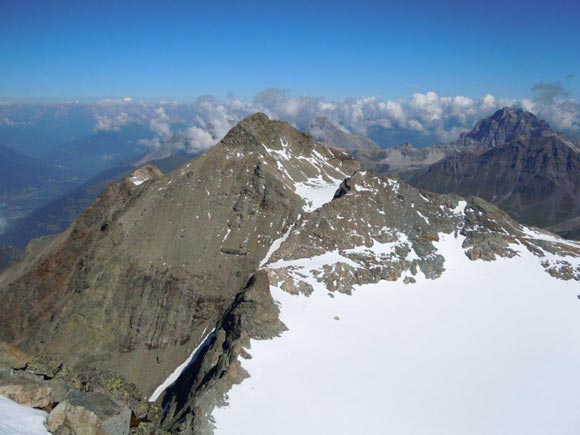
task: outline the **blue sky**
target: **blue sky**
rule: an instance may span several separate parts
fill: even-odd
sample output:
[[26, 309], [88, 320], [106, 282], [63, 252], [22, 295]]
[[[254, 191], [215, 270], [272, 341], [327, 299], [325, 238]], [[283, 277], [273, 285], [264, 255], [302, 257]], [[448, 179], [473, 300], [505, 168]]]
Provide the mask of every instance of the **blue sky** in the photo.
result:
[[25, 1], [0, 0], [0, 97], [29, 99], [44, 98], [91, 98], [131, 96], [148, 100], [171, 98], [187, 101], [208, 93], [222, 99], [230, 94], [248, 99], [263, 89], [273, 87], [286, 89], [296, 95], [313, 95], [336, 99], [353, 96], [372, 95], [396, 98], [430, 90], [446, 95], [480, 96], [489, 93], [500, 96], [520, 98], [530, 95], [530, 89], [537, 82], [560, 83], [576, 97], [580, 96], [580, 2], [576, 1], [424, 1], [294, 1], [285, 3], [270, 1], [219, 2], [175, 1]]

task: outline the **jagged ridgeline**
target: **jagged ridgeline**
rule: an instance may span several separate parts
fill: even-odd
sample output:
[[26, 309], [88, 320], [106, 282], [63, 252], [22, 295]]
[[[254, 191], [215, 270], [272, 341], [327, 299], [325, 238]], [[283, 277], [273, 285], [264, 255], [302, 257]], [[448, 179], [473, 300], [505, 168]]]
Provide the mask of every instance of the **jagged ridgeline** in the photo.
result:
[[[319, 424], [335, 433], [337, 424], [359, 424], [356, 417], [346, 422], [337, 417], [342, 403], [351, 403], [354, 414], [380, 408], [389, 395], [389, 370], [376, 370], [389, 351], [396, 360], [397, 347], [385, 345], [398, 328], [388, 323], [395, 317], [371, 311], [398, 305], [396, 300], [383, 299], [410, 287], [445, 298], [447, 288], [487, 292], [489, 284], [511, 294], [505, 271], [521, 273], [522, 285], [535, 296], [549, 286], [558, 303], [574, 303], [580, 272], [580, 245], [522, 225], [482, 199], [428, 193], [400, 181], [360, 170], [357, 162], [340, 151], [323, 146], [285, 123], [271, 120], [258, 113], [239, 123], [214, 149], [166, 176], [150, 165], [143, 168], [122, 183], [110, 186], [63, 234], [31, 243], [24, 258], [0, 276], [0, 290], [5, 309], [0, 313], [0, 337], [30, 353], [58, 357], [77, 370], [88, 366], [120, 375], [163, 409], [158, 425], [173, 433], [197, 434], [222, 433], [296, 433]], [[291, 368], [304, 362], [310, 371], [358, 361], [355, 377], [345, 368], [333, 382], [348, 386], [353, 378], [362, 387], [369, 378], [378, 388], [364, 392], [370, 400], [348, 402], [354, 390], [332, 389], [337, 393], [316, 395], [323, 382], [304, 385], [300, 374]], [[292, 416], [299, 400], [291, 394], [292, 385], [315, 407], [337, 398], [335, 413], [318, 414], [318, 422]], [[363, 348], [336, 353], [342, 346], [340, 339]], [[340, 308], [344, 310], [344, 317], [332, 314]], [[275, 412], [259, 412], [276, 406]], [[376, 427], [366, 433], [382, 433]], [[239, 415], [254, 415], [254, 421]], [[271, 421], [277, 429], [266, 429]]]
[[29, 246], [26, 256], [0, 277], [3, 307], [0, 317], [0, 333], [3, 339], [17, 344], [26, 351], [62, 357], [69, 365], [89, 365], [114, 370], [133, 382], [148, 396], [198, 345], [203, 331], [214, 326], [257, 268], [275, 240], [279, 238], [305, 210], [316, 207], [321, 197], [332, 197], [342, 180], [358, 169], [358, 163], [339, 152], [314, 143], [311, 138], [283, 122], [271, 121], [263, 114], [257, 114], [244, 120], [206, 154], [166, 176], [148, 166], [123, 183], [111, 185], [66, 231], [54, 237], [37, 240]]

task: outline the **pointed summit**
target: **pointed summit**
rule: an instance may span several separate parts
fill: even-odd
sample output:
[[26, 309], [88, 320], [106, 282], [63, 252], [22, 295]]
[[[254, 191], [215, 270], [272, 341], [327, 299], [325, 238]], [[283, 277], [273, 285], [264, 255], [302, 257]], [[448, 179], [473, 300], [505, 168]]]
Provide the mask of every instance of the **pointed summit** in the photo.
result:
[[460, 137], [459, 142], [465, 145], [482, 145], [491, 148], [502, 145], [523, 137], [527, 139], [540, 137], [555, 134], [555, 132], [547, 122], [540, 119], [532, 113], [518, 108], [509, 107], [505, 107], [495, 112], [491, 117], [478, 121], [470, 132], [463, 133]]
[[222, 142], [225, 146], [242, 147], [250, 152], [255, 146], [266, 145], [279, 142], [279, 138], [283, 136], [295, 138], [298, 142], [304, 142], [308, 141], [307, 135], [295, 129], [286, 122], [268, 119], [268, 115], [258, 112], [245, 118], [230, 130], [224, 138]]

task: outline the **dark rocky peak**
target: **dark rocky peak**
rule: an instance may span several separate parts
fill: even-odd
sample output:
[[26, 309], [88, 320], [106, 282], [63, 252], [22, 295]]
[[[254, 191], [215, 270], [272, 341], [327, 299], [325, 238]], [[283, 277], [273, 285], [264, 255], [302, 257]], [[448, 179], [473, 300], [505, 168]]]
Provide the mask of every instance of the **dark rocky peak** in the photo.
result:
[[478, 121], [470, 132], [462, 133], [460, 137], [459, 142], [465, 145], [482, 145], [490, 148], [503, 145], [519, 138], [536, 138], [556, 133], [547, 122], [538, 118], [536, 115], [521, 109], [517, 108], [506, 107], [499, 110], [489, 117], [485, 119]]

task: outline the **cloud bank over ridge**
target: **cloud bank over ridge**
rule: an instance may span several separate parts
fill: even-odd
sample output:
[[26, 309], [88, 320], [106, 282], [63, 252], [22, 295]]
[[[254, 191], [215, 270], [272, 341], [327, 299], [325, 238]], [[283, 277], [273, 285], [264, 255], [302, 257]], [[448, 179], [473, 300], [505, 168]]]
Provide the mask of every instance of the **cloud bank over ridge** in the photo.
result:
[[[226, 100], [219, 100], [211, 96], [200, 97], [192, 103], [168, 102], [146, 103], [128, 98], [108, 99], [93, 103], [69, 103], [69, 110], [74, 110], [74, 105], [84, 105], [94, 118], [94, 131], [119, 131], [126, 126], [135, 124], [147, 127], [151, 133], [151, 137], [140, 142], [151, 149], [180, 150], [191, 153], [204, 150], [216, 143], [239, 121], [250, 114], [260, 111], [272, 118], [287, 121], [299, 129], [306, 130], [316, 117], [323, 116], [346, 132], [366, 136], [370, 130], [383, 129], [394, 134], [390, 136], [395, 142], [407, 137], [424, 142], [449, 142], [457, 139], [461, 132], [471, 129], [475, 122], [506, 106], [517, 106], [530, 111], [551, 123], [555, 129], [580, 135], [580, 102], [572, 97], [560, 83], [537, 83], [531, 90], [531, 97], [519, 100], [499, 97], [489, 94], [476, 98], [442, 95], [432, 91], [414, 94], [408, 98], [393, 99], [371, 96], [333, 101], [314, 96], [293, 96], [289, 92], [278, 89], [266, 89], [247, 101], [233, 97]], [[10, 123], [10, 106], [0, 105], [0, 117], [6, 125]], [[395, 147], [401, 143], [383, 143]]]

